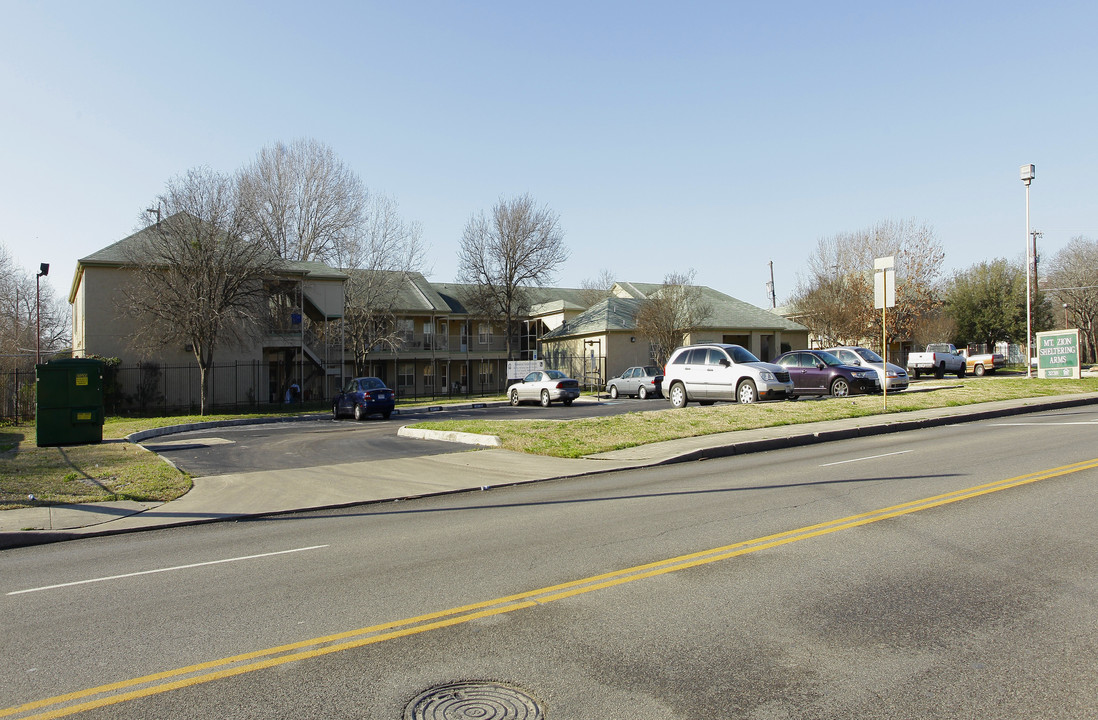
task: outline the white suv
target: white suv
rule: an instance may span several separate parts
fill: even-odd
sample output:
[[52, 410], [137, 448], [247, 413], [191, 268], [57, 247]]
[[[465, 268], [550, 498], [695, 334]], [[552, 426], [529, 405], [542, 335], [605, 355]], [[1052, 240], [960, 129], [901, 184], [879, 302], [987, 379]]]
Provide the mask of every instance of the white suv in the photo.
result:
[[709, 405], [716, 401], [737, 401], [741, 403], [752, 403], [760, 399], [788, 398], [792, 395], [794, 387], [787, 369], [775, 364], [762, 362], [742, 346], [732, 344], [706, 343], [680, 347], [673, 352], [664, 370], [663, 392], [674, 408], [681, 408], [691, 401], [696, 401], [703, 405]]

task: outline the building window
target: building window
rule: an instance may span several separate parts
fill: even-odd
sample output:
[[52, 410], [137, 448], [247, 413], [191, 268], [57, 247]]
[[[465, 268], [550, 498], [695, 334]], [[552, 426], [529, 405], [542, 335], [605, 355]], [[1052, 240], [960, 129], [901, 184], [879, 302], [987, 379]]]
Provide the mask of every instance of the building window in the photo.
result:
[[478, 324], [478, 339], [480, 344], [484, 345], [492, 343], [492, 331], [490, 323], [482, 322]]
[[492, 370], [492, 364], [487, 361], [480, 361], [480, 372], [479, 377], [481, 386], [491, 386], [494, 381]]
[[413, 339], [414, 333], [414, 322], [412, 318], [398, 318], [396, 322], [397, 332], [403, 343], [406, 346], [410, 345]]
[[424, 372], [423, 376], [424, 380], [424, 386], [425, 390], [433, 391], [435, 387], [435, 380], [434, 363], [429, 363], [424, 366]]
[[397, 380], [398, 390], [410, 389], [414, 390], [415, 382], [415, 367], [414, 363], [398, 363]]

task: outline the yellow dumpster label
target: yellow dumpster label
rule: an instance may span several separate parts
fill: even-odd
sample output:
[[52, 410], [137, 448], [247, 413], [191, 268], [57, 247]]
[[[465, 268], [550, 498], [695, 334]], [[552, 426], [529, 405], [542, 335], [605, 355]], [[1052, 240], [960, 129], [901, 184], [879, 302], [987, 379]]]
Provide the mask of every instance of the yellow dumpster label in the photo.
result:
[[76, 415], [76, 419], [79, 421], [88, 421], [92, 420], [92, 413], [88, 412], [78, 412]]
[[88, 374], [77, 374], [75, 377], [75, 385], [80, 386], [88, 386]]

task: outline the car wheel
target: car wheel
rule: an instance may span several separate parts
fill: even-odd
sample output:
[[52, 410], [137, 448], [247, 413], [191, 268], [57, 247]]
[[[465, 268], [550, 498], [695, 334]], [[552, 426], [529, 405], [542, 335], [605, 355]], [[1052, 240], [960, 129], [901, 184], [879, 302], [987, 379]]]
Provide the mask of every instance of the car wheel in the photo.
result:
[[562, 400], [563, 405], [567, 406], [571, 406], [573, 402], [573, 398], [566, 398]]
[[737, 399], [742, 404], [748, 404], [756, 402], [758, 398], [756, 386], [752, 380], [743, 380], [737, 388]]
[[520, 404], [519, 395], [517, 390], [512, 390], [510, 396], [510, 404], [513, 406], [517, 406]]
[[540, 402], [542, 407], [550, 407], [551, 403], [550, 395], [548, 390], [542, 390]]
[[831, 385], [830, 394], [836, 397], [846, 397], [850, 395], [850, 387], [848, 382], [842, 378], [836, 378]]
[[921, 376], [921, 372], [919, 369], [915, 369], [917, 370], [914, 370], [914, 377], [918, 380]]
[[609, 392], [611, 399], [618, 399], [618, 390], [616, 385], [612, 385]]
[[383, 419], [387, 419], [386, 420], [390, 419], [392, 411], [387, 411], [383, 412]]
[[338, 403], [333, 403], [332, 410], [332, 415], [333, 419], [338, 420], [340, 416], [338, 409]]
[[356, 404], [354, 408], [354, 419], [357, 421], [361, 421], [366, 418], [366, 413], [362, 405]]
[[672, 407], [677, 408], [684, 408], [688, 402], [685, 387], [680, 383], [674, 383], [671, 387], [669, 396]]
[[938, 380], [944, 378], [945, 372], [945, 365], [943, 361], [936, 369], [935, 372], [935, 376]]
[[963, 364], [959, 368], [957, 372], [957, 378], [961, 378], [965, 377], [967, 369], [967, 365]]
[[638, 390], [638, 398], [643, 400], [648, 398], [648, 393], [645, 387], [641, 386]]

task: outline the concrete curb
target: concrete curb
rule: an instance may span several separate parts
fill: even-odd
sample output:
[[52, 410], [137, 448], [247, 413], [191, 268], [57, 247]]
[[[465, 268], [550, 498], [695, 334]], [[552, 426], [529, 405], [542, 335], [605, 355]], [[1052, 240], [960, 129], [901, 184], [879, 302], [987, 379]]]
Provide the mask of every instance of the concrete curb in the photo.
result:
[[[722, 444], [690, 451], [668, 458], [637, 466], [650, 467], [726, 457], [809, 445], [861, 437], [870, 437], [914, 430], [980, 421], [1023, 414], [1098, 404], [1098, 398], [1085, 397], [1043, 402], [1034, 405], [963, 412], [959, 414], [901, 420], [859, 427], [817, 431], [808, 433]], [[597, 455], [588, 457], [598, 459]]]
[[[167, 435], [204, 429], [237, 426], [292, 422], [318, 421], [332, 418], [330, 411], [300, 415], [203, 421], [193, 423], [167, 426], [140, 431], [125, 436], [124, 440], [131, 443], [138, 443], [147, 439]], [[506, 401], [490, 401], [440, 405], [420, 405], [397, 408], [393, 413], [398, 416], [402, 410], [406, 412], [413, 409], [434, 412], [450, 409], [484, 409], [492, 407], [509, 405]]]
[[414, 439], [435, 440], [486, 447], [501, 447], [502, 443], [498, 436], [454, 431], [443, 431], [427, 429], [418, 429], [402, 426], [397, 433], [398, 437]]

